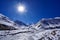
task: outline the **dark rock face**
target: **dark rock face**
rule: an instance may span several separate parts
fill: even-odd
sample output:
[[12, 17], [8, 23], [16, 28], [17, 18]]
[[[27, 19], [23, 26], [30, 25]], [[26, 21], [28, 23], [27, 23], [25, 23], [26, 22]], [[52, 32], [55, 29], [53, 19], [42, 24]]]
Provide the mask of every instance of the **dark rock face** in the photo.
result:
[[0, 24], [0, 30], [17, 30], [13, 27], [2, 24]]

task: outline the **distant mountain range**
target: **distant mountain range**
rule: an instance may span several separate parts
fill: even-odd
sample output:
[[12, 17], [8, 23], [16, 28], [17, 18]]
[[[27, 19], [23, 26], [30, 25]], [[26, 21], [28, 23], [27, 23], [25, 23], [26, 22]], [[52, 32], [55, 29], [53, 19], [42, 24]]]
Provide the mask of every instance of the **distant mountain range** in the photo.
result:
[[15, 23], [21, 26], [29, 26], [24, 23], [24, 22], [17, 20], [13, 22], [15, 22]]

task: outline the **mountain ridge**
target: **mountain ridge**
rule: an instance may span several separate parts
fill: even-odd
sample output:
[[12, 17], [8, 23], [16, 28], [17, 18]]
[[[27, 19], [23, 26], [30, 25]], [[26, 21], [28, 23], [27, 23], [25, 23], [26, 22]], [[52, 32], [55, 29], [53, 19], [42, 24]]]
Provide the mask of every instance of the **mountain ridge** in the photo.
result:
[[[16, 22], [10, 20], [9, 18], [1, 14], [0, 15], [0, 40], [60, 40], [60, 17], [53, 18], [43, 19], [39, 21], [35, 24], [28, 25], [26, 28], [26, 24], [20, 21], [19, 20], [17, 24]], [[20, 24], [19, 25], [19, 23], [20, 23]], [[21, 26], [21, 27], [20, 28], [20, 26]], [[1, 32], [1, 30], [2, 30], [2, 31]]]

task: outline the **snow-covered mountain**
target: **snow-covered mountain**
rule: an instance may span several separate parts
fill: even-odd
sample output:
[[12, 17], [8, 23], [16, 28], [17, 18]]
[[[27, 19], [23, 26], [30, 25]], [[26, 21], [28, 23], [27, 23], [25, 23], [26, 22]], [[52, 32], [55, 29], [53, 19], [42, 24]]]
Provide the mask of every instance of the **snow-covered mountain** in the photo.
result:
[[54, 17], [56, 18], [52, 18], [44, 19], [40, 20], [39, 22], [34, 25], [33, 24], [33, 29], [37, 30], [35, 31], [34, 32], [34, 33], [32, 37], [35, 39], [33, 40], [60, 40], [60, 17]]
[[54, 18], [44, 19], [40, 20], [37, 24], [34, 25], [38, 28], [60, 28], [60, 17], [56, 17]]
[[28, 26], [28, 25], [21, 21], [18, 20], [14, 21], [14, 22], [20, 26]]
[[[1, 28], [0, 33], [0, 40], [60, 40], [60, 17], [53, 18], [43, 19], [38, 22], [35, 24], [30, 25], [27, 27], [23, 25], [26, 25], [24, 23], [17, 21], [19, 22], [15, 22], [11, 20], [7, 17], [1, 14], [0, 15], [0, 30]], [[19, 27], [20, 24], [21, 27]], [[22, 24], [23, 26], [21, 26]], [[13, 30], [12, 31], [12, 29], [13, 29]]]
[[15, 26], [17, 25], [7, 17], [1, 14], [0, 15], [0, 29], [16, 29], [19, 28]]

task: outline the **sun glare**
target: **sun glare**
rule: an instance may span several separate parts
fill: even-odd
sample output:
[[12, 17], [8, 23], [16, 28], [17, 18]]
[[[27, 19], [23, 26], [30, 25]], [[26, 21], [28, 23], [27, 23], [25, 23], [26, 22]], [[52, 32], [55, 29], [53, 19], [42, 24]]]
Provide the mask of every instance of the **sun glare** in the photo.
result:
[[18, 11], [21, 12], [25, 12], [25, 7], [23, 5], [19, 5], [18, 7]]

